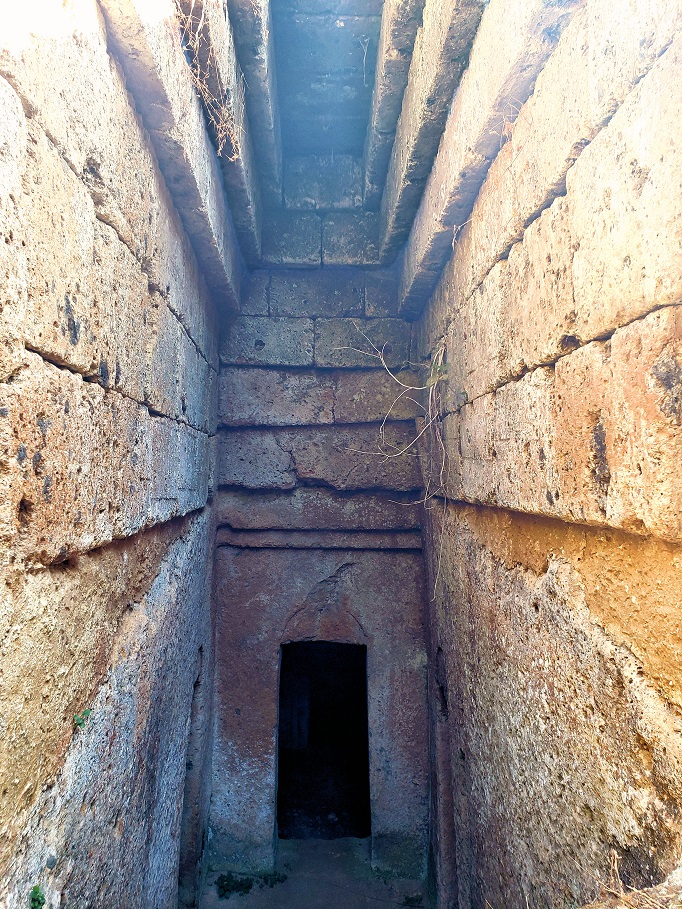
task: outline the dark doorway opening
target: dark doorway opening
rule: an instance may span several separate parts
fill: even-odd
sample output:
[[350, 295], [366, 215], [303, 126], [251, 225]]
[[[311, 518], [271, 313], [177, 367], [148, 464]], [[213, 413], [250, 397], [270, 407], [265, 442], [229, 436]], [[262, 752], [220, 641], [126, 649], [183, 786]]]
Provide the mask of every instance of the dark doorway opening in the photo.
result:
[[277, 818], [279, 838], [311, 838], [366, 837], [370, 835], [370, 812], [367, 702], [367, 653], [366, 646], [325, 642], [302, 642], [283, 645], [281, 655], [279, 710]]

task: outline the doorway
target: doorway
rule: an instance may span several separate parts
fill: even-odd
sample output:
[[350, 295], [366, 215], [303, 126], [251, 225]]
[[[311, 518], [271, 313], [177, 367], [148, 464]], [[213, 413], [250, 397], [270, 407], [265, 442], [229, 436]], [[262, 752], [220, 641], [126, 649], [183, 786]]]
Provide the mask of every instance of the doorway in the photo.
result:
[[367, 651], [366, 646], [325, 642], [296, 642], [281, 646], [279, 709], [277, 819], [279, 838], [286, 839], [368, 837], [371, 831], [370, 809], [367, 701]]

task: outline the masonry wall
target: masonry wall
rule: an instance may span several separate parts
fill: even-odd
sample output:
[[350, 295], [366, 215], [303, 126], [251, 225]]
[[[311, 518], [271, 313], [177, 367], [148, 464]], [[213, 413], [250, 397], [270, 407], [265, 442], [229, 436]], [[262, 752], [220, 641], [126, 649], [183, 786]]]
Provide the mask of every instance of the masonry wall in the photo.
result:
[[[425, 590], [418, 505], [421, 481], [415, 437], [416, 392], [403, 393], [419, 381], [410, 369], [410, 325], [396, 317], [397, 289], [393, 274], [352, 267], [353, 252], [346, 267], [305, 269], [282, 266], [253, 272], [242, 303], [242, 315], [227, 326], [220, 349], [217, 522], [215, 577], [216, 657], [216, 727], [211, 810], [211, 866], [263, 870], [273, 866], [276, 847], [277, 726], [280, 646], [291, 641], [316, 640], [358, 644], [367, 646], [372, 864], [377, 870], [418, 878], [426, 873], [428, 829], [428, 747]], [[296, 246], [290, 241], [282, 256], [295, 260]]]
[[[449, 262], [425, 311], [415, 325], [414, 342], [434, 389], [429, 416], [435, 418], [423, 450], [425, 477], [434, 496], [427, 506], [426, 546], [432, 609], [432, 754], [435, 764], [433, 847], [442, 907], [569, 907], [593, 900], [609, 877], [614, 854], [624, 884], [643, 888], [663, 880], [682, 859], [682, 693], [679, 602], [682, 595], [680, 449], [682, 242], [679, 185], [682, 168], [679, 122], [682, 63], [679, 5], [590, 2], [575, 11], [524, 104], [499, 133], [499, 147], [466, 224], [458, 225]], [[495, 22], [502, 6], [490, 3], [471, 51], [470, 68], [495, 55]], [[473, 102], [456, 94], [453, 111]], [[411, 238], [428, 219], [420, 210]], [[459, 92], [476, 92], [475, 82], [462, 82]], [[439, 153], [455, 158], [458, 150], [442, 145]]]
[[216, 310], [167, 189], [150, 140], [111, 48], [97, 3], [83, 1], [45, 5], [4, 22], [0, 53], [0, 436], [1, 442], [0, 499], [2, 655], [0, 758], [0, 906], [28, 906], [31, 887], [40, 885], [50, 906], [176, 906], [182, 830], [184, 861], [180, 893], [192, 898], [206, 820], [205, 766], [208, 752], [212, 656], [210, 621], [210, 570], [214, 524], [209, 505], [217, 364]]

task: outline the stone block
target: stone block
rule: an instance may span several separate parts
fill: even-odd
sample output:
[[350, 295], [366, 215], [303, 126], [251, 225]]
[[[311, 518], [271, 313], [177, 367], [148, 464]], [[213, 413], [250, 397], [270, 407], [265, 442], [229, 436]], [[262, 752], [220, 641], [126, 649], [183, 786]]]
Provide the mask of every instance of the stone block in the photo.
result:
[[227, 365], [313, 366], [314, 332], [314, 322], [309, 319], [270, 318], [243, 316], [233, 321], [227, 330], [220, 351], [221, 362]]
[[237, 369], [222, 369], [219, 380], [219, 422], [225, 426], [282, 426], [333, 423], [336, 397], [336, 380], [328, 373], [294, 372], [272, 369]]
[[233, 430], [221, 434], [219, 442], [219, 481], [222, 485], [237, 486], [253, 489], [291, 489], [299, 482], [309, 485], [320, 484], [341, 490], [390, 489], [401, 491], [417, 490], [421, 484], [416, 448], [412, 445], [416, 434], [412, 425], [388, 422], [381, 430], [375, 425], [268, 430]]
[[321, 263], [321, 218], [315, 214], [272, 209], [264, 218], [262, 240], [262, 261], [264, 265], [311, 267], [318, 267]]
[[422, 0], [389, 0], [383, 6], [370, 118], [366, 134], [364, 158], [365, 164], [364, 204], [371, 210], [378, 209], [389, 163], [393, 141], [408, 77], [411, 55], [423, 5]]
[[[12, 571], [3, 584], [3, 614], [10, 616], [9, 636], [16, 659], [3, 664], [2, 714], [5, 719], [0, 772], [8, 810], [0, 823], [5, 847], [0, 864], [0, 900], [9, 907], [27, 904], [31, 889], [39, 880], [49, 900], [62, 893], [79, 906], [94, 906], [103, 901], [135, 906], [153, 878], [157, 898], [168, 905], [176, 900], [182, 807], [191, 795], [192, 773], [186, 769], [190, 753], [198, 773], [204, 769], [196, 719], [208, 707], [201, 697], [210, 685], [201, 673], [201, 651], [207, 664], [211, 654], [210, 601], [206, 568], [210, 558], [213, 535], [206, 513], [139, 534], [135, 538], [85, 554], [65, 565], [34, 571]], [[91, 710], [83, 728], [74, 728], [74, 713]], [[199, 795], [197, 810], [206, 814]], [[188, 741], [192, 708], [195, 714]]]
[[378, 216], [372, 212], [342, 212], [324, 216], [322, 228], [322, 260], [324, 265], [375, 265], [379, 263], [378, 247], [379, 227]]
[[335, 376], [334, 419], [335, 423], [359, 423], [380, 422], [385, 419], [392, 420], [410, 420], [422, 414], [423, 410], [418, 401], [421, 393], [418, 389], [420, 382], [417, 374], [408, 370], [398, 371], [393, 375], [389, 375], [385, 370], [361, 371], [339, 371]]
[[682, 309], [678, 305], [657, 311], [615, 332], [609, 342], [595, 342], [556, 363], [556, 428], [555, 455], [561, 475], [562, 498], [571, 515], [638, 533], [676, 541], [682, 540], [682, 487], [678, 466], [682, 452], [680, 394], [682, 370]]
[[[679, 639], [679, 627], [669, 607], [680, 599], [680, 574], [672, 548], [633, 537], [495, 509], [454, 506], [432, 510], [429, 531], [432, 571], [441, 577], [432, 611], [441, 655], [440, 681], [457, 722], [447, 724], [446, 745], [454, 765], [467, 768], [453, 777], [453, 802], [469, 809], [455, 816], [458, 884], [470, 892], [482, 885], [492, 906], [517, 906], [520, 894], [532, 888], [539, 903], [551, 905], [560, 886], [580, 905], [593, 899], [595, 874], [607, 881], [614, 842], [632, 844], [624, 851], [620, 871], [634, 881], [660, 880], [675, 863], [680, 834], [679, 819], [665, 807], [673, 792], [679, 791], [682, 762], [677, 716], [668, 703], [669, 684], [664, 691], [649, 667], [635, 655], [640, 635], [649, 654], [653, 639]], [[531, 804], [536, 808], [522, 845], [516, 837]], [[658, 637], [649, 621], [663, 629]]]
[[298, 487], [290, 492], [260, 491], [256, 494], [243, 490], [220, 490], [216, 495], [216, 521], [219, 526], [228, 525], [237, 530], [304, 530], [317, 529], [347, 531], [361, 530], [386, 531], [419, 529], [420, 514], [413, 495], [394, 492], [386, 493], [340, 493], [330, 489]]
[[208, 134], [202, 110], [186, 59], [174, 4], [169, 0], [153, 10], [138, 0], [104, 0], [102, 7], [108, 29], [126, 75], [126, 80], [144, 119], [164, 176], [199, 258], [207, 282], [214, 292], [222, 295], [226, 306], [233, 311], [238, 310], [242, 263], [233, 220], [225, 199], [217, 158]]
[[362, 160], [354, 155], [342, 155], [304, 156], [287, 157], [284, 171], [284, 204], [287, 209], [329, 211], [362, 208]]
[[669, 189], [682, 179], [679, 139], [668, 125], [676, 120], [682, 103], [682, 40], [678, 37], [631, 93], [608, 124], [583, 153], [567, 176], [567, 195], [571, 212], [571, 233], [579, 245], [573, 256], [573, 289], [577, 314], [575, 334], [584, 339], [599, 337], [616, 327], [659, 307], [679, 302], [682, 294], [682, 230], [682, 200]]
[[236, 430], [220, 434], [218, 442], [218, 461], [217, 480], [219, 485], [239, 486], [251, 489], [291, 489], [297, 485], [297, 476], [291, 452], [279, 435], [272, 432], [259, 430]]
[[676, 226], [682, 215], [677, 197], [666, 189], [678, 178], [675, 154], [667, 153], [671, 140], [665, 125], [682, 99], [676, 99], [681, 52], [674, 43], [628, 97], [608, 125], [597, 135], [568, 173], [569, 191], [536, 218], [509, 252], [508, 260], [497, 263], [469, 297], [461, 293], [468, 277], [459, 269], [460, 250], [442, 281], [427, 320], [434, 321], [438, 310], [451, 320], [449, 343], [451, 354], [449, 409], [455, 408], [536, 366], [555, 361], [582, 343], [611, 333], [616, 328], [658, 307], [679, 301], [682, 290], [682, 269], [678, 267], [680, 238]]
[[270, 271], [261, 269], [251, 272], [243, 282], [242, 297], [240, 304], [240, 314], [250, 316], [269, 316], [269, 303]]
[[21, 360], [24, 345], [48, 358], [149, 405], [156, 411], [206, 430], [208, 399], [203, 397], [209, 366], [182, 325], [161, 294], [150, 289], [149, 277], [113, 228], [97, 219], [91, 196], [38, 127], [31, 123], [29, 147], [21, 189], [0, 217], [7, 241], [0, 252], [14, 297], [8, 304], [7, 323], [19, 349], [19, 360], [11, 357], [8, 366]]
[[604, 525], [672, 541], [682, 540], [681, 493], [677, 463], [680, 457], [679, 388], [682, 335], [680, 307], [661, 309], [616, 331], [608, 342], [593, 342], [559, 359], [554, 368], [539, 368], [489, 394], [485, 394], [460, 408], [460, 418], [448, 446], [456, 469], [450, 475], [452, 497], [575, 521]]
[[365, 276], [356, 270], [342, 269], [323, 269], [314, 271], [298, 270], [278, 270], [273, 273], [270, 289], [270, 315], [276, 316], [318, 318], [351, 317], [356, 316], [360, 317], [364, 314], [363, 291]]
[[106, 390], [68, 371], [45, 363], [37, 354], [26, 353], [26, 364], [10, 382], [0, 387], [3, 451], [7, 470], [3, 477], [3, 506], [0, 515], [0, 536], [8, 542], [13, 539], [16, 559], [46, 563], [81, 552], [205, 505], [208, 473], [207, 436], [173, 420], [151, 416], [147, 409], [118, 393]]
[[398, 287], [394, 274], [378, 271], [367, 273], [365, 281], [365, 314], [367, 318], [379, 318], [396, 317], [398, 310]]
[[225, 189], [242, 251], [248, 263], [254, 264], [259, 260], [261, 251], [261, 203], [259, 182], [245, 103], [244, 78], [236, 55], [232, 30], [225, 5], [217, 0], [181, 0], [178, 8], [183, 30], [193, 53], [193, 65], [202, 75], [210, 103], [202, 96], [203, 107], [208, 127], [219, 154]]
[[232, 0], [228, 9], [238, 58], [244, 73], [246, 100], [250, 123], [261, 166], [259, 170], [266, 203], [277, 205], [281, 204], [282, 186], [282, 159], [280, 119], [276, 85], [276, 70], [274, 53], [271, 8], [269, 0]]
[[381, 366], [379, 354], [383, 353], [384, 360], [389, 368], [401, 368], [409, 363], [410, 355], [410, 325], [398, 319], [371, 319], [365, 320], [343, 319], [318, 319], [315, 323], [315, 365], [321, 367], [363, 368]]

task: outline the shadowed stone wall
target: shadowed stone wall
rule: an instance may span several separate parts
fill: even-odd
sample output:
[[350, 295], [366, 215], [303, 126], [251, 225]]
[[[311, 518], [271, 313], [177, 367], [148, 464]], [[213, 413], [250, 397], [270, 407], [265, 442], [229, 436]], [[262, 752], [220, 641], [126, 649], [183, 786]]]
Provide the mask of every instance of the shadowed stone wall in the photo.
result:
[[[400, 382], [416, 386], [417, 377], [410, 369], [410, 326], [394, 316], [398, 292], [391, 274], [350, 267], [309, 270], [278, 268], [252, 273], [240, 316], [226, 327], [220, 350], [217, 524], [215, 596], [217, 662], [216, 689], [217, 717], [211, 816], [211, 863], [214, 867], [271, 868], [276, 844], [276, 751], [280, 645], [291, 641], [322, 640], [367, 645], [372, 856], [375, 868], [417, 877], [425, 874], [428, 808], [425, 600], [418, 506], [421, 480], [415, 438], [416, 393], [404, 394]], [[380, 365], [377, 349], [398, 378], [394, 378]]]

